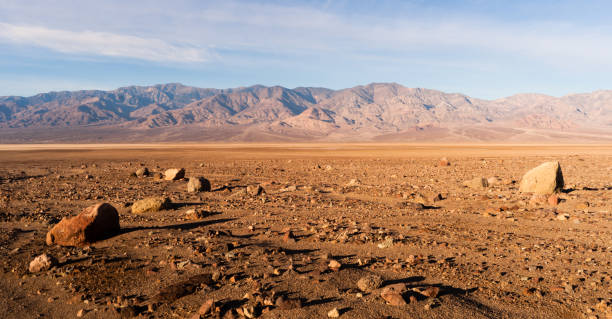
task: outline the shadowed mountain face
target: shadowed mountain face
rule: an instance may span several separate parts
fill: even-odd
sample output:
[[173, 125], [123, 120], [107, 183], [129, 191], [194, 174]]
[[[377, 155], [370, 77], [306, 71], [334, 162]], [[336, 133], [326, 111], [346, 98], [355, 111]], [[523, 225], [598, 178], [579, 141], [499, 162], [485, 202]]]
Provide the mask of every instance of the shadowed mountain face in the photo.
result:
[[111, 91], [50, 92], [29, 97], [0, 97], [0, 142], [107, 141], [223, 141], [327, 140], [334, 141], [352, 140], [425, 141], [429, 140], [452, 141], [522, 141], [538, 139], [571, 141], [584, 140], [604, 141], [612, 139], [612, 91], [600, 91], [587, 94], [574, 94], [559, 98], [537, 94], [522, 94], [496, 100], [480, 100], [460, 94], [415, 88], [407, 88], [394, 83], [375, 83], [336, 91], [323, 88], [294, 88], [255, 86], [221, 90], [190, 87], [179, 84], [169, 84], [146, 87], [131, 86]]

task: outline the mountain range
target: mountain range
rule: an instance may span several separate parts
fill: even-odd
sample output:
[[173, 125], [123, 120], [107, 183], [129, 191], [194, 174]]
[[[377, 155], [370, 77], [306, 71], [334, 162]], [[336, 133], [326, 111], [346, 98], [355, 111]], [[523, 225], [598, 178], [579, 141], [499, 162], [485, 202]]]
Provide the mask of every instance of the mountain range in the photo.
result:
[[461, 94], [418, 88], [408, 88], [395, 83], [376, 83], [340, 90], [312, 87], [285, 88], [280, 86], [267, 87], [259, 85], [227, 89], [198, 88], [173, 83], [153, 86], [129, 86], [110, 91], [92, 90], [44, 93], [29, 97], [8, 96], [0, 98], [0, 143], [105, 142], [167, 142], [171, 141], [200, 142], [233, 141], [328, 141], [332, 142], [347, 141], [412, 142], [429, 141], [452, 142], [557, 142], [608, 142], [612, 140], [612, 91], [600, 91], [556, 97], [540, 94], [521, 94], [494, 100], [477, 99]]

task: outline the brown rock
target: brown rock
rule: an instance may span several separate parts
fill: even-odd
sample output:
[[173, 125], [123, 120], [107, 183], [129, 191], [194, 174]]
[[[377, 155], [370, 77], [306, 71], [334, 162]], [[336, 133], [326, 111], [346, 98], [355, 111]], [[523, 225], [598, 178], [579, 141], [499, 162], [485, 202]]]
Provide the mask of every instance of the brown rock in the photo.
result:
[[548, 197], [548, 204], [552, 206], [555, 206], [559, 204], [559, 199], [558, 195], [554, 194], [552, 194], [552, 195]]
[[332, 259], [329, 263], [328, 266], [330, 270], [334, 271], [338, 271], [341, 267], [342, 266], [340, 262], [337, 261]]
[[187, 187], [187, 191], [190, 192], [203, 192], [201, 191], [207, 192], [211, 191], [211, 186], [210, 181], [203, 177], [191, 177], [189, 180]]
[[178, 169], [176, 168], [172, 168], [174, 169], [169, 169], [165, 171], [164, 175], [164, 179], [167, 180], [178, 180], [184, 178], [185, 174], [185, 169], [183, 168]]
[[442, 158], [441, 158], [438, 164], [438, 166], [443, 167], [450, 166], [450, 164], [449, 160], [445, 157], [444, 157]]
[[189, 209], [184, 213], [184, 217], [187, 219], [192, 220], [197, 220], [201, 219], [205, 217], [205, 213], [201, 210], [197, 209]]
[[300, 299], [298, 298], [292, 299], [294, 298], [286, 298], [282, 296], [277, 298], [275, 302], [275, 306], [279, 308], [281, 310], [288, 310], [300, 308], [302, 307], [302, 303]]
[[108, 237], [119, 231], [119, 216], [117, 210], [111, 205], [107, 203], [101, 203], [84, 209], [78, 216], [70, 218], [64, 218], [47, 233], [46, 241], [47, 245], [57, 244], [63, 246], [82, 246]]
[[376, 275], [369, 275], [367, 276], [361, 277], [357, 283], [357, 287], [362, 291], [365, 292], [369, 292], [379, 288], [382, 284], [383, 280], [380, 276]]
[[45, 254], [43, 254], [38, 256], [30, 262], [29, 267], [29, 271], [33, 273], [34, 273], [47, 270], [56, 265], [57, 265], [57, 260], [53, 257], [49, 255]]
[[559, 162], [556, 161], [552, 162], [546, 162], [528, 171], [523, 177], [520, 184], [519, 191], [524, 192], [540, 194], [550, 194], [561, 191], [564, 186], [564, 181], [563, 176]]
[[198, 310], [198, 314], [201, 315], [206, 315], [212, 309], [214, 309], [214, 300], [212, 299], [208, 299], [202, 304]]
[[389, 305], [396, 306], [406, 305], [407, 304], [405, 300], [401, 294], [406, 290], [406, 286], [403, 284], [396, 284], [390, 285], [385, 287], [381, 292], [381, 296]]
[[420, 292], [423, 296], [434, 298], [438, 296], [440, 289], [437, 287], [429, 287]]
[[257, 196], [263, 193], [264, 191], [263, 187], [259, 185], [250, 185], [246, 187], [247, 194], [248, 194], [252, 196]]
[[142, 177], [147, 176], [149, 175], [149, 171], [148, 168], [144, 167], [143, 167], [139, 169], [135, 172], [135, 175], [138, 177]]
[[169, 208], [171, 204], [170, 200], [166, 197], [151, 197], [134, 202], [131, 208], [131, 212], [136, 214], [148, 212], [153, 212]]

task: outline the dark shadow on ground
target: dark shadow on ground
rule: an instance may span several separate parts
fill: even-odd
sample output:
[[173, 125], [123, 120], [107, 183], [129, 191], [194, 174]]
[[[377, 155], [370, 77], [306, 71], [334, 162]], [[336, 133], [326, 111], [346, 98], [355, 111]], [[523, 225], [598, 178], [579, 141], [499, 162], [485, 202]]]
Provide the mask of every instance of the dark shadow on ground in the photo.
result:
[[135, 231], [144, 230], [190, 230], [196, 228], [210, 225], [214, 224], [223, 223], [235, 220], [235, 218], [225, 218], [223, 219], [210, 220], [204, 221], [187, 223], [179, 224], [168, 225], [158, 226], [146, 226], [126, 227], [121, 229], [117, 235], [123, 234]]

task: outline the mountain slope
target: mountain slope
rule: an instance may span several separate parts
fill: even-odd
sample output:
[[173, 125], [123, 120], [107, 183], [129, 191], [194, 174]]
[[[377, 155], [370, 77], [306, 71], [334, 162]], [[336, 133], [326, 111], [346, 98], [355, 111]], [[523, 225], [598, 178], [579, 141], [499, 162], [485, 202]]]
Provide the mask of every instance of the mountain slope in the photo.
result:
[[[327, 140], [377, 140], [410, 141], [425, 140], [456, 141], [484, 141], [497, 140], [520, 141], [526, 139], [561, 140], [609, 140], [612, 132], [612, 91], [599, 91], [591, 93], [569, 95], [558, 98], [540, 94], [520, 94], [496, 100], [482, 100], [459, 94], [419, 88], [407, 88], [395, 83], [373, 83], [368, 85], [339, 90], [303, 87], [290, 89], [278, 86], [268, 87], [260, 85], [230, 89], [210, 89], [190, 87], [179, 84], [168, 84], [145, 87], [133, 86], [107, 91], [50, 92], [28, 97], [0, 97], [0, 142], [20, 141], [18, 132], [28, 132], [29, 141], [36, 141], [38, 132], [45, 132], [45, 141], [54, 141], [54, 136], [61, 140], [71, 139], [63, 133], [84, 130], [97, 130], [100, 140], [122, 139], [121, 134], [152, 141], [169, 140], [207, 141], [212, 140]], [[71, 133], [74, 140], [78, 142], [81, 135]]]

